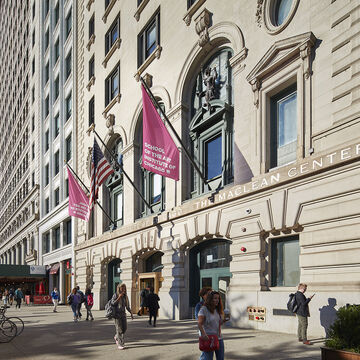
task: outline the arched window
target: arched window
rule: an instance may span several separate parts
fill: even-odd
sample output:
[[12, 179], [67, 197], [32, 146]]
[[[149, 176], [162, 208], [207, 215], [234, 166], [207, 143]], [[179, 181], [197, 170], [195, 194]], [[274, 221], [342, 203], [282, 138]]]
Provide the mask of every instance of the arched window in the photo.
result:
[[[143, 196], [151, 206], [154, 213], [162, 212], [165, 208], [165, 179], [163, 176], [150, 172], [142, 167], [142, 153], [143, 131], [142, 112], [137, 125], [135, 144], [135, 165], [136, 183]], [[151, 211], [143, 202], [137, 194], [134, 194], [137, 198], [136, 204], [138, 204], [135, 217], [138, 218], [150, 215]], [[164, 104], [160, 102], [160, 105], [164, 111]]]
[[[115, 165], [113, 159], [107, 156], [109, 162], [113, 165], [114, 171], [107, 179], [105, 183], [105, 203], [109, 213], [111, 219], [115, 221], [116, 226], [121, 226], [123, 223], [123, 175], [121, 171], [120, 167]], [[117, 137], [116, 139], [112, 141], [112, 145], [110, 149], [114, 155], [118, 160], [120, 164], [122, 161], [122, 153], [123, 145], [121, 137]], [[104, 231], [105, 231], [113, 226], [108, 218], [104, 216]]]
[[[227, 47], [214, 54], [206, 63], [198, 74], [194, 83], [191, 101], [191, 120], [189, 126], [189, 133], [191, 144], [192, 154], [200, 166], [205, 176], [209, 181], [212, 191], [223, 186], [233, 181], [233, 117], [232, 94], [232, 70], [229, 64], [229, 59], [232, 55], [232, 50]], [[195, 197], [203, 193], [207, 190], [197, 173], [192, 170], [191, 197]]]

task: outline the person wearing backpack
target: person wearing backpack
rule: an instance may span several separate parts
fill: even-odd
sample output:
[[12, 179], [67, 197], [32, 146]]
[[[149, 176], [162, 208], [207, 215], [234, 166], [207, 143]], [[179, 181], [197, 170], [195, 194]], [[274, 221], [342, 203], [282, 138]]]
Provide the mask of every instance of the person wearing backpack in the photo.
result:
[[85, 303], [85, 296], [83, 292], [81, 291], [79, 286], [77, 286], [76, 289], [77, 289], [77, 293], [78, 293], [80, 297], [80, 301], [78, 305], [78, 318], [80, 321], [82, 316], [81, 311], [81, 307], [82, 303]]
[[87, 288], [85, 292], [85, 306], [87, 313], [86, 320], [88, 321], [90, 317], [91, 322], [92, 321], [94, 320], [91, 309], [92, 309], [93, 303], [93, 293], [92, 293], [90, 288]]
[[126, 309], [130, 314], [133, 320], [133, 315], [130, 308], [129, 304], [129, 300], [127, 294], [126, 286], [124, 283], [117, 285], [116, 293], [114, 293], [111, 300], [111, 304], [114, 308], [115, 312], [114, 317], [116, 332], [114, 338], [115, 341], [119, 350], [123, 350], [125, 346], [124, 343], [124, 335], [127, 329]]
[[295, 312], [297, 316], [298, 320], [298, 338], [299, 342], [303, 342], [303, 344], [307, 345], [311, 345], [311, 341], [308, 341], [307, 337], [308, 317], [310, 317], [309, 307], [309, 303], [315, 294], [314, 294], [307, 299], [304, 294], [307, 289], [307, 285], [301, 282], [298, 286], [298, 290], [295, 294], [295, 300], [298, 307]]

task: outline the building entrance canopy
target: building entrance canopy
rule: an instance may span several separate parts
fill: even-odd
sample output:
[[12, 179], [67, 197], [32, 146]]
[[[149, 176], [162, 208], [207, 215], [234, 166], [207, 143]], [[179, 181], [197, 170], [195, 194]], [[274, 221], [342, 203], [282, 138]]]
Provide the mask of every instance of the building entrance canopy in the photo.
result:
[[23, 265], [12, 265], [0, 264], [0, 279], [5, 278], [42, 278], [46, 277], [46, 270], [45, 266]]

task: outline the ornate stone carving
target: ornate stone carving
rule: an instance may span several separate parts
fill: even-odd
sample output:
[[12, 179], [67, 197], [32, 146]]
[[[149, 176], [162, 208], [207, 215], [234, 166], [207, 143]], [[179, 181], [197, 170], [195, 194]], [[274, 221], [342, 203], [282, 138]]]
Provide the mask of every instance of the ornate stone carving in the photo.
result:
[[305, 79], [308, 79], [310, 77], [311, 73], [311, 61], [310, 63], [311, 48], [308, 43], [306, 43], [300, 46], [300, 55], [303, 62], [303, 72]]
[[215, 93], [216, 95], [215, 82], [215, 81], [218, 76], [216, 69], [216, 67], [212, 68], [214, 69], [209, 68], [205, 69], [205, 71], [203, 75], [203, 81], [205, 86], [206, 84], [206, 90], [197, 93], [198, 96], [201, 97], [205, 96], [206, 106], [207, 110], [212, 110], [212, 108], [210, 104], [210, 101], [216, 98]]
[[114, 130], [113, 128], [115, 124], [115, 115], [111, 114], [109, 114], [106, 119], [106, 125], [108, 129], [108, 133], [110, 136], [114, 134]]
[[258, 107], [259, 105], [259, 91], [261, 88], [261, 84], [259, 80], [255, 79], [252, 82], [251, 80], [251, 84], [254, 96], [254, 100], [253, 101], [255, 106]]
[[148, 87], [151, 88], [153, 84], [152, 79], [153, 81], [153, 76], [148, 73], [146, 73], [143, 78], [144, 78], [144, 80]]
[[204, 46], [208, 43], [210, 39], [208, 29], [210, 27], [211, 23], [211, 13], [205, 8], [195, 19], [195, 29], [200, 38], [198, 41], [199, 46], [203, 47]]
[[257, 0], [257, 4], [256, 17], [256, 22], [259, 27], [261, 27], [262, 22], [262, 18], [263, 4], [264, 0]]

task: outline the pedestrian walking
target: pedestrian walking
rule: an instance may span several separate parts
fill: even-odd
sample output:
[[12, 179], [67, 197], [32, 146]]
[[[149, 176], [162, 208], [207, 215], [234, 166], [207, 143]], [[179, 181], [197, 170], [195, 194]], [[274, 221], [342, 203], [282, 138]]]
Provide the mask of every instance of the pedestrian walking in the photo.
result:
[[147, 297], [149, 293], [149, 287], [145, 287], [147, 288], [142, 289], [140, 293], [140, 308], [137, 314], [139, 316], [144, 315], [145, 309], [147, 306], [148, 308], [147, 301]]
[[87, 313], [86, 320], [89, 320], [89, 317], [92, 322], [94, 320], [91, 309], [92, 309], [93, 303], [93, 293], [92, 293], [90, 288], [87, 288], [85, 292], [85, 306]]
[[79, 307], [78, 305], [81, 303], [80, 293], [79, 295], [78, 291], [76, 287], [74, 288], [73, 288], [71, 293], [68, 295], [67, 300], [68, 303], [71, 307], [73, 314], [73, 318], [74, 322], [77, 322], [79, 319], [78, 311]]
[[133, 315], [130, 308], [129, 303], [129, 298], [128, 300], [126, 285], [124, 284], [119, 284], [117, 287], [116, 293], [112, 295], [111, 303], [115, 308], [115, 320], [114, 318], [116, 331], [114, 338], [119, 350], [123, 350], [125, 347], [124, 339], [124, 335], [127, 329], [126, 309], [130, 314], [133, 320]]
[[15, 291], [14, 295], [16, 302], [16, 308], [19, 308], [20, 310], [22, 299], [24, 299], [24, 297], [23, 292], [22, 292], [20, 287]]
[[154, 319], [153, 324], [154, 327], [156, 327], [156, 323], [157, 313], [159, 308], [159, 303], [160, 299], [158, 295], [154, 293], [154, 288], [152, 287], [150, 287], [149, 292], [146, 299], [149, 310], [149, 325], [152, 325], [152, 318]]
[[299, 342], [303, 342], [303, 344], [308, 345], [312, 345], [311, 341], [308, 341], [307, 337], [308, 317], [310, 317], [309, 307], [309, 303], [315, 294], [314, 294], [307, 299], [304, 294], [307, 289], [307, 285], [303, 283], [298, 284], [298, 290], [295, 294], [296, 303], [298, 306], [298, 310], [297, 308], [296, 313], [298, 320], [298, 338]]
[[198, 315], [198, 325], [200, 332], [200, 337], [199, 341], [206, 343], [210, 346], [210, 340], [209, 336], [211, 336], [215, 344], [218, 339], [218, 346], [214, 350], [206, 349], [208, 350], [203, 350], [199, 359], [200, 360], [212, 360], [215, 352], [216, 360], [224, 360], [224, 343], [221, 334], [221, 325], [225, 322], [224, 318], [223, 307], [221, 299], [219, 292], [215, 291], [211, 291], [211, 292], [207, 294], [204, 304], [201, 308]]
[[80, 303], [78, 305], [78, 318], [80, 321], [82, 316], [81, 309], [82, 303], [86, 302], [85, 301], [85, 296], [83, 292], [81, 291], [79, 286], [76, 287], [77, 291], [78, 295], [79, 293], [80, 299]]
[[53, 308], [53, 312], [57, 312], [57, 308], [60, 298], [59, 292], [58, 291], [56, 287], [55, 287], [51, 293], [51, 296], [54, 307]]
[[201, 307], [203, 306], [206, 299], [207, 294], [212, 291], [212, 288], [210, 287], [204, 287], [199, 291], [199, 295], [202, 299], [201, 301], [196, 304], [195, 309], [195, 318], [197, 321], [198, 317], [198, 314], [200, 310]]
[[8, 306], [9, 296], [9, 291], [6, 289], [5, 288], [3, 295], [3, 304], [6, 308]]
[[11, 307], [13, 305], [14, 295], [14, 289], [12, 288], [10, 288], [9, 293], [9, 303]]

